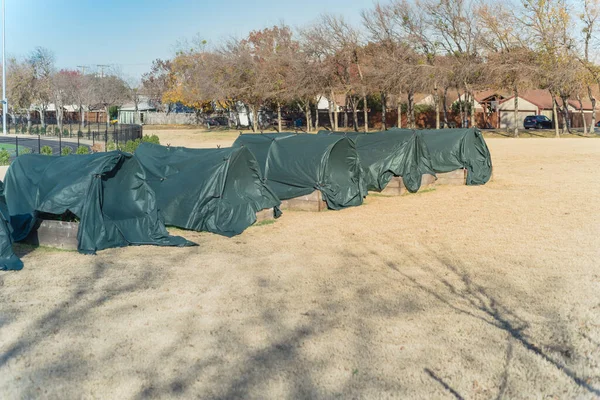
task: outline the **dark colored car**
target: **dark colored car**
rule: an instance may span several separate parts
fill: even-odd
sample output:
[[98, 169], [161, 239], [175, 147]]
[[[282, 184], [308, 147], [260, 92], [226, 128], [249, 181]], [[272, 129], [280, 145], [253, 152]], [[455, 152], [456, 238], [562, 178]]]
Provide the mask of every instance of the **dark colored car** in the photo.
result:
[[227, 126], [228, 124], [228, 118], [226, 117], [218, 116], [216, 117], [208, 117], [204, 119], [205, 124], [207, 124], [212, 127], [221, 126]]
[[543, 115], [534, 115], [532, 116], [527, 116], [524, 120], [523, 124], [525, 129], [531, 129], [529, 128], [538, 129], [552, 129], [552, 121], [547, 117]]

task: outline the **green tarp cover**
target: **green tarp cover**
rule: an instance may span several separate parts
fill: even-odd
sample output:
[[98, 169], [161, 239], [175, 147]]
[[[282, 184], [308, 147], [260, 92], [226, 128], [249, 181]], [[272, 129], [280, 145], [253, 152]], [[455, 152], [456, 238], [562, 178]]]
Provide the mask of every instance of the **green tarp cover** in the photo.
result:
[[86, 155], [52, 156], [29, 154], [18, 157], [8, 169], [5, 181], [5, 194], [15, 241], [24, 240], [38, 225], [40, 212], [61, 215], [68, 211], [76, 215], [80, 221], [78, 232], [78, 250], [83, 253], [92, 253], [107, 248], [134, 245], [184, 246], [193, 244], [180, 237], [170, 236], [159, 217], [154, 192], [146, 182], [144, 172], [140, 164], [132, 155], [116, 151]]
[[[466, 128], [464, 129], [443, 129], [437, 130], [433, 129], [423, 130], [419, 130], [429, 150], [433, 167], [436, 173], [440, 173], [449, 172], [457, 169], [464, 168], [467, 170], [467, 185], [479, 185], [487, 183], [491, 177], [492, 171], [492, 162], [490, 152], [480, 131], [475, 128]], [[394, 128], [389, 131], [405, 131], [412, 132], [412, 130]]]
[[417, 192], [421, 185], [422, 175], [426, 174], [435, 175], [432, 165], [428, 149], [423, 140], [422, 136], [419, 132], [393, 131], [384, 131], [369, 133], [320, 131], [319, 135], [345, 135], [355, 141], [360, 160], [367, 177], [368, 190], [383, 191], [393, 176], [402, 177], [404, 185], [411, 192]]
[[256, 221], [256, 213], [260, 210], [279, 207], [280, 201], [263, 180], [260, 168], [253, 154], [247, 148], [193, 149], [178, 147], [167, 147], [143, 142], [136, 150], [135, 155], [146, 172], [147, 183], [155, 190], [159, 211], [166, 224], [198, 231], [207, 231], [227, 236], [231, 236], [239, 234]]
[[346, 137], [306, 134], [279, 133], [277, 134], [241, 134], [234, 143], [234, 147], [245, 146], [254, 154], [269, 185], [280, 199], [285, 200], [309, 194], [318, 189], [330, 209], [339, 209], [362, 204], [366, 191], [362, 170], [354, 142]]
[[22, 261], [14, 254], [12, 246], [13, 241], [12, 238], [12, 229], [9, 223], [9, 215], [8, 210], [3, 192], [3, 183], [0, 181], [0, 270], [20, 270], [24, 267]]

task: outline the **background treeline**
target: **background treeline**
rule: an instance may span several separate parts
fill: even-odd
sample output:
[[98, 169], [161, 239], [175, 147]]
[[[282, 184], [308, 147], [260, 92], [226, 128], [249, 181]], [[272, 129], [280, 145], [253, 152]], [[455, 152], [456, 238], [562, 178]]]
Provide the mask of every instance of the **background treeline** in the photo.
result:
[[[141, 93], [156, 104], [180, 103], [195, 110], [199, 116], [208, 115], [217, 110], [236, 111], [230, 114], [237, 118], [240, 107], [251, 116], [252, 128], [258, 130], [259, 113], [269, 110], [278, 116], [280, 131], [282, 109], [303, 112], [309, 132], [321, 124], [315, 105], [322, 98], [329, 100], [328, 125], [335, 130], [341, 125], [339, 106], [351, 112], [354, 129], [368, 130], [368, 109], [376, 106], [382, 113], [382, 122], [385, 129], [387, 111], [397, 108], [398, 122], [394, 125], [401, 125], [403, 113], [410, 128], [416, 125], [415, 94], [431, 94], [437, 128], [448, 121], [448, 97], [463, 99], [452, 106], [463, 120], [475, 121], [474, 93], [481, 90], [501, 90], [515, 97], [514, 120], [518, 120], [518, 94], [527, 89], [544, 89], [552, 96], [554, 121], [562, 120], [562, 127], [555, 126], [556, 132], [568, 130], [569, 101], [589, 100], [593, 106], [592, 121], [587, 131], [594, 132], [596, 100], [595, 93], [600, 93], [600, 72], [595, 55], [598, 43], [597, 23], [600, 12], [600, 0], [528, 0], [512, 1], [472, 0], [391, 0], [362, 11], [362, 23], [353, 25], [340, 16], [322, 15], [312, 24], [294, 29], [283, 24], [252, 32], [242, 39], [230, 39], [216, 45], [199, 39], [168, 60], [156, 60], [140, 85], [128, 83], [114, 75], [99, 76], [70, 71], [54, 71], [51, 54], [40, 48], [24, 61], [12, 60], [9, 66], [9, 112], [17, 113], [32, 106], [42, 109], [45, 104], [74, 104], [108, 108], [128, 100], [137, 104]], [[513, 134], [518, 135], [518, 123]]]

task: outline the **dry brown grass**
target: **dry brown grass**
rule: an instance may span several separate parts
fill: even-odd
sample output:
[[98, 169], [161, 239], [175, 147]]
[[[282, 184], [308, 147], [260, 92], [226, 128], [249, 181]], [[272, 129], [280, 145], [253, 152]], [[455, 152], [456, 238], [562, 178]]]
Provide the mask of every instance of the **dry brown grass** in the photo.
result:
[[[600, 180], [598, 176], [600, 141], [576, 139], [491, 140], [487, 141], [494, 157], [495, 181], [483, 187], [439, 187], [433, 192], [400, 197], [370, 197], [363, 207], [321, 213], [287, 212], [277, 223], [253, 228], [232, 239], [209, 234], [177, 231], [200, 245], [194, 248], [131, 247], [100, 252], [97, 256], [21, 248], [25, 270], [0, 275], [0, 392], [5, 399], [16, 398], [303, 398], [595, 398], [600, 394]], [[183, 136], [158, 132], [173, 141], [196, 140], [196, 146], [231, 141], [234, 137]]]

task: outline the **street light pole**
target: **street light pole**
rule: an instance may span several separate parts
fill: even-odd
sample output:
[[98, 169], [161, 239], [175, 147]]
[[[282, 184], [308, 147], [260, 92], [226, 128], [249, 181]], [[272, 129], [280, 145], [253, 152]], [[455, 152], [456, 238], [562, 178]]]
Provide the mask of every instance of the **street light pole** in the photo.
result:
[[5, 0], [2, 0], [2, 56], [2, 103], [3, 107], [2, 114], [2, 121], [3, 135], [7, 135], [6, 127], [8, 107], [8, 102], [6, 96], [6, 71], [5, 48], [5, 27], [6, 23], [5, 16]]

